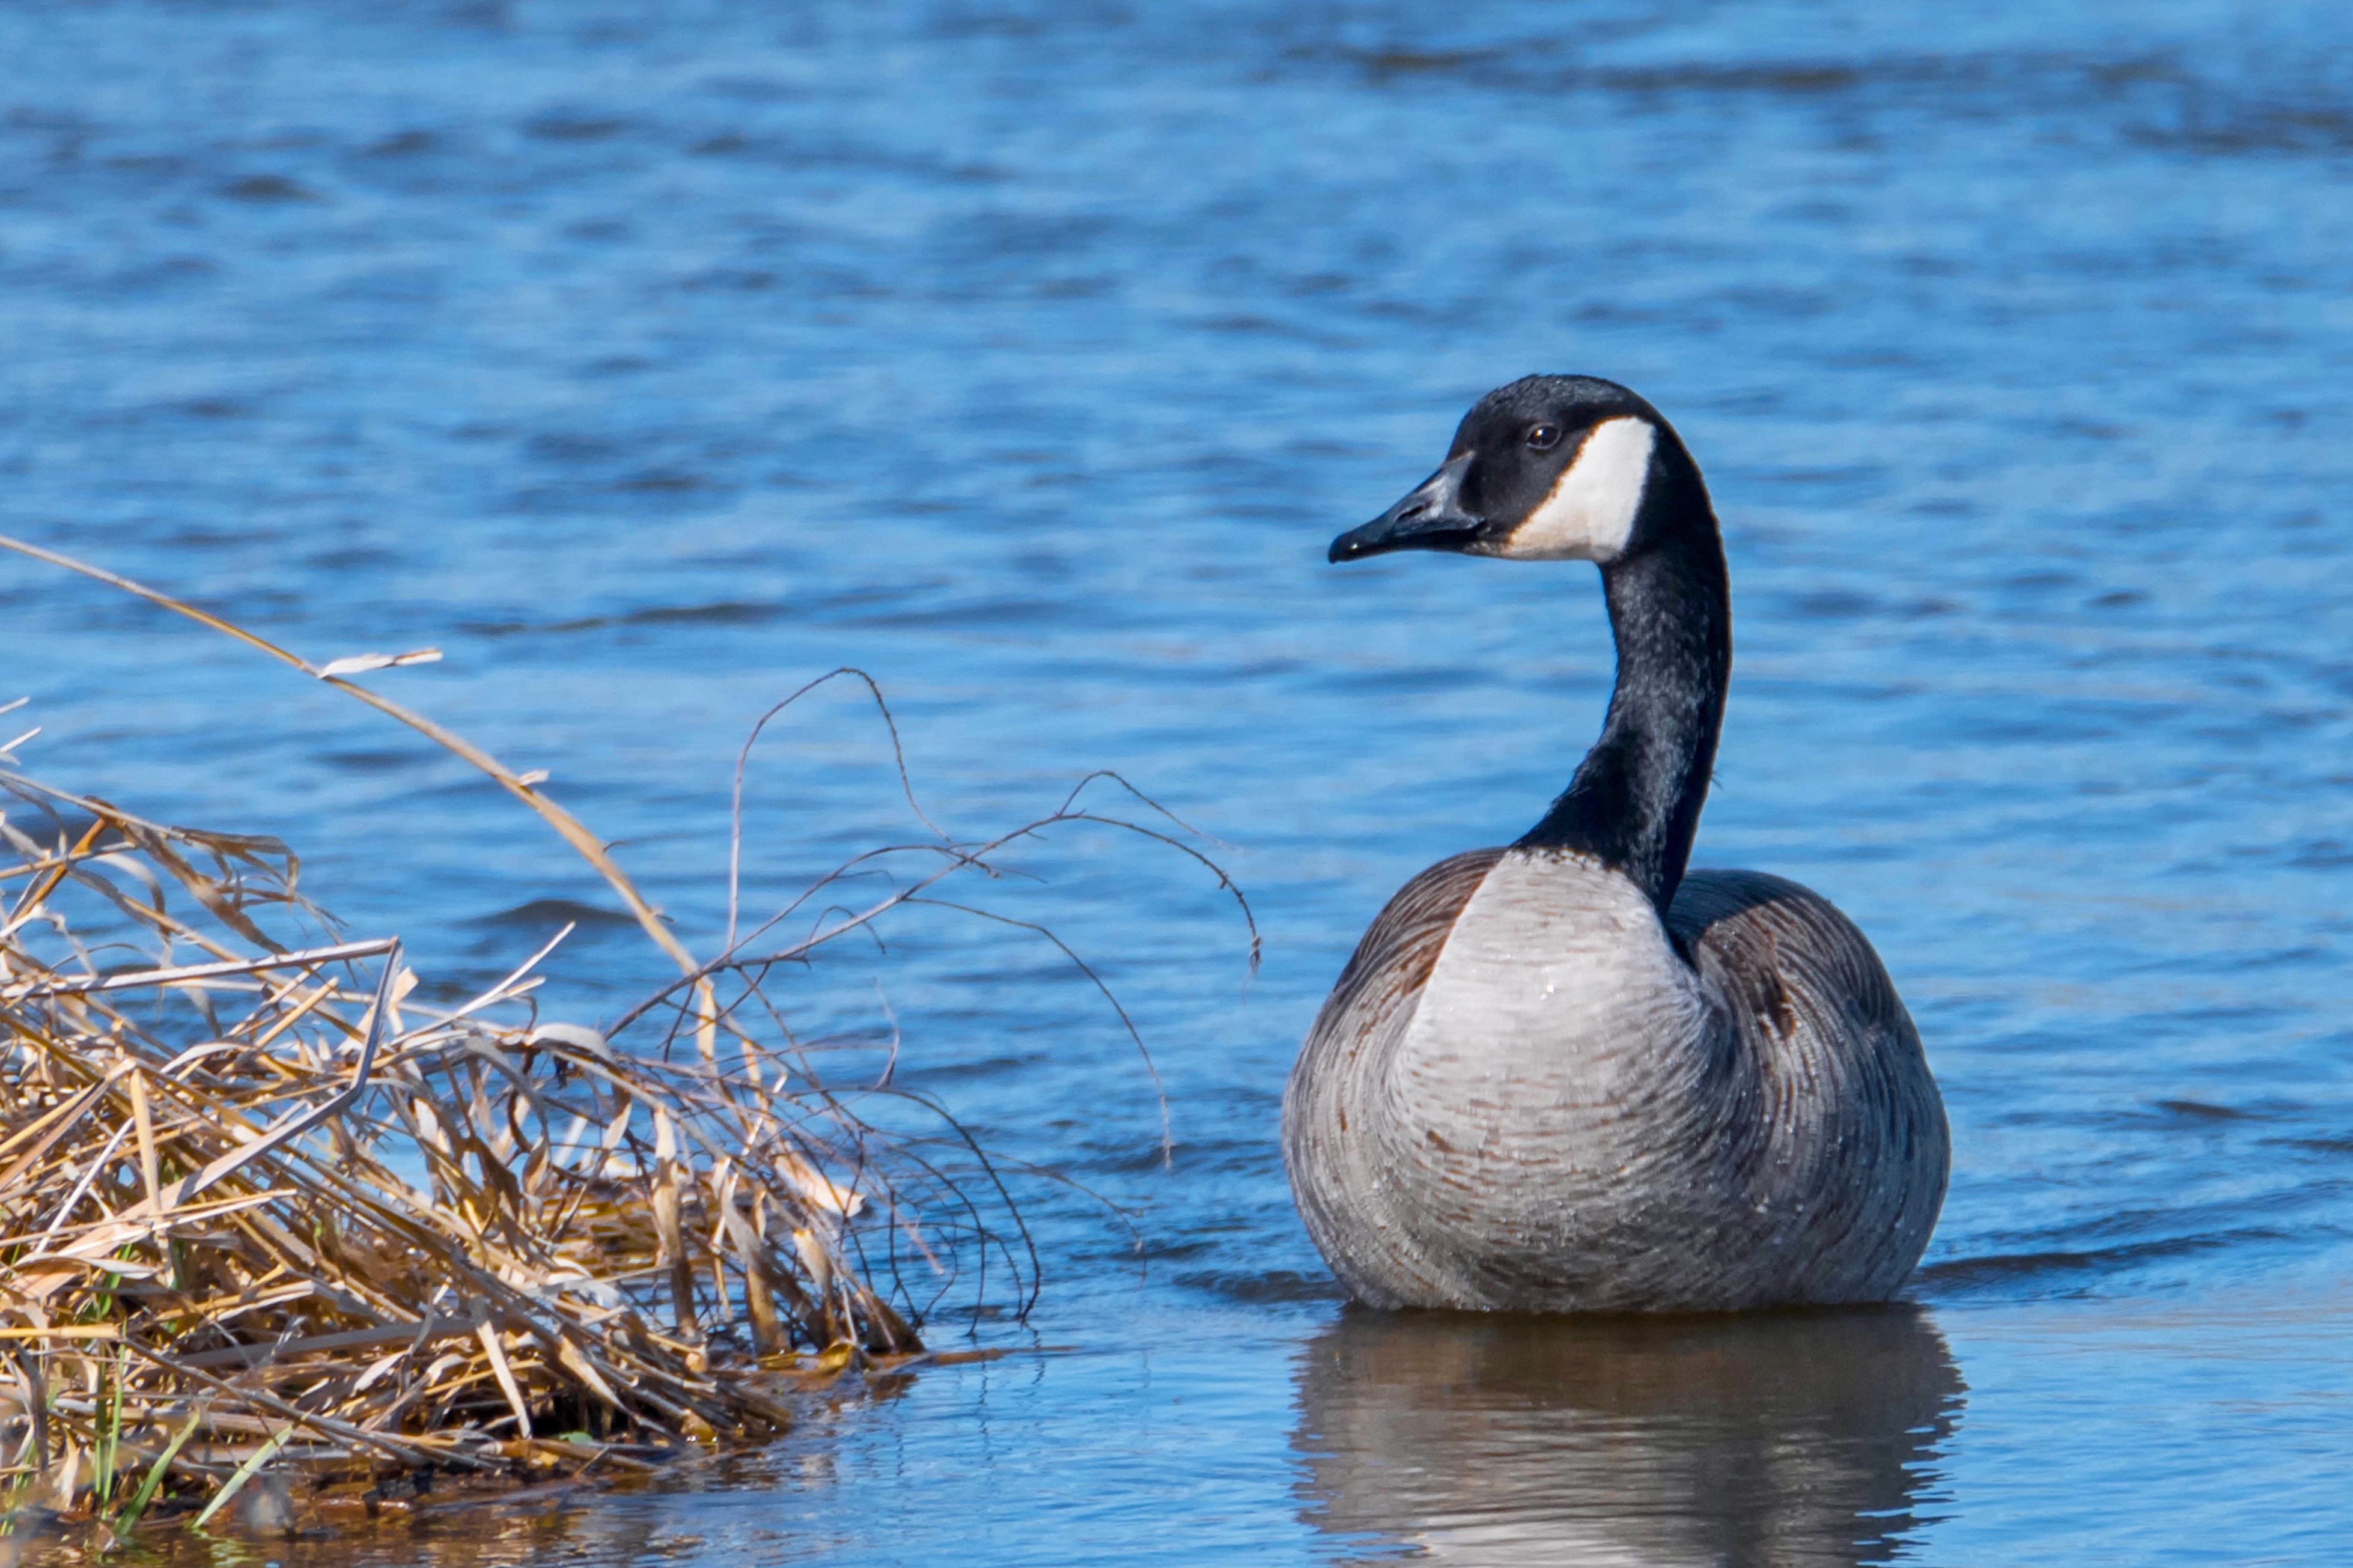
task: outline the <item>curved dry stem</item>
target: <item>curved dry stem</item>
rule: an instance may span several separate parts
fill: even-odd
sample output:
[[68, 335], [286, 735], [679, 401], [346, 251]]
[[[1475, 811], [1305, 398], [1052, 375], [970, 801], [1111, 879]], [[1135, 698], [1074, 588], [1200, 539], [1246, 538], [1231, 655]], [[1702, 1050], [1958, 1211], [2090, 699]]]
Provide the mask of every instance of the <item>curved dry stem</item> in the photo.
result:
[[190, 604], [93, 565], [6, 535], [0, 535], [0, 546], [107, 584], [179, 615], [285, 664], [364, 703], [429, 739], [485, 773], [549, 824], [621, 897], [649, 937], [685, 970], [694, 968], [694, 961], [607, 850], [576, 817], [541, 794], [515, 772], [470, 742], [394, 701], [310, 662], [258, 635]]
[[1043, 925], [978, 908], [933, 898], [910, 900], [971, 915], [983, 920], [1031, 932], [1055, 947], [1084, 977], [1112, 1008], [1140, 1057], [1150, 1078], [1161, 1121], [1161, 1143], [1164, 1167], [1173, 1165], [1173, 1129], [1167, 1100], [1160, 1076], [1141, 1034], [1127, 1011], [1100, 973], [1051, 930]]
[[894, 718], [878, 683], [865, 670], [844, 665], [812, 679], [765, 711], [753, 726], [740, 748], [733, 770], [730, 821], [730, 845], [725, 948], [733, 949], [738, 918], [744, 776], [750, 754], [769, 723], [808, 694], [838, 679], [853, 678], [864, 685], [885, 725], [891, 740], [894, 766], [904, 797], [914, 816], [944, 842], [950, 837], [934, 824], [917, 801], [907, 769], [902, 738]]

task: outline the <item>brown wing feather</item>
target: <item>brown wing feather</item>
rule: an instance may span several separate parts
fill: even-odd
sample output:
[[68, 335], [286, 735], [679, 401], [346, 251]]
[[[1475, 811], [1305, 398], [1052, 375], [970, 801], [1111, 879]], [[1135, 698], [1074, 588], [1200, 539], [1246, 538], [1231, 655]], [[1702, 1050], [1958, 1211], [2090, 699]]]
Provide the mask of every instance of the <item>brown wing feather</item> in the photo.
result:
[[1451, 856], [1414, 877], [1391, 899], [1366, 931], [1324, 1006], [1314, 1033], [1322, 1033], [1325, 1023], [1369, 1005], [1384, 1013], [1424, 986], [1461, 911], [1504, 851], [1500, 848], [1482, 848]]
[[1766, 873], [1740, 870], [1696, 870], [1681, 883], [1665, 923], [1695, 960], [1703, 949], [1719, 963], [1730, 989], [1725, 999], [1739, 1004], [1754, 1024], [1785, 1035], [1794, 1023], [1799, 986], [1813, 1006], [1831, 1008], [1853, 1027], [1909, 1037], [1917, 1050], [1911, 1020], [1874, 950], [1860, 931], [1830, 902], [1799, 883]]
[[1799, 884], [1756, 871], [1692, 872], [1680, 887], [1666, 923], [1731, 1016], [1760, 1102], [1740, 1114], [1739, 1161], [1757, 1191], [1801, 1200], [1759, 1250], [1780, 1255], [1789, 1274], [1783, 1287], [1792, 1300], [1882, 1300], [1907, 1276], [1935, 1225], [1948, 1177], [1949, 1145], [1943, 1110], [1914, 1023], [1869, 940], [1830, 902]]

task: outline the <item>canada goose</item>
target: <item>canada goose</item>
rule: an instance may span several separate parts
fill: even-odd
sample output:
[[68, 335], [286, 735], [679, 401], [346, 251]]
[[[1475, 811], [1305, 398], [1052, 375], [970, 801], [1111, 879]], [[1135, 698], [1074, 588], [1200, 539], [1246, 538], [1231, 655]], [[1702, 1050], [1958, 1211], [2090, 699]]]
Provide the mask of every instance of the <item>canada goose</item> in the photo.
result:
[[1791, 881], [1751, 871], [1684, 871], [1717, 743], [1730, 662], [1728, 581], [1719, 531], [1700, 471], [1668, 421], [1630, 390], [1596, 377], [1530, 376], [1485, 395], [1462, 420], [1443, 466], [1379, 518], [1332, 542], [1334, 563], [1409, 549], [1599, 564], [1617, 647], [1617, 679], [1601, 736], [1542, 820], [1514, 845], [1451, 856], [1410, 880], [1372, 922], [1308, 1035], [1285, 1091], [1282, 1143], [1295, 1197], [1312, 1236], [1345, 1289], [1369, 1306], [1531, 1310], [1716, 1310], [1885, 1300], [1916, 1265], [1942, 1205], [1950, 1151], [1942, 1103], [1909, 1016], [1869, 942], [1828, 901]]

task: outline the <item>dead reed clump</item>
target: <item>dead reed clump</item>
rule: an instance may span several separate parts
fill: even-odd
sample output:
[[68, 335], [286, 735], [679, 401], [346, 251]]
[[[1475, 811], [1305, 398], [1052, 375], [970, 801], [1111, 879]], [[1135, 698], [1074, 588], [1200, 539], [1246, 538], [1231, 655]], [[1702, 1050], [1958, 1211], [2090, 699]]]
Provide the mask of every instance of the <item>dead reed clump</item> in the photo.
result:
[[[459, 1007], [418, 1008], [396, 939], [273, 952], [256, 916], [296, 902], [293, 858], [274, 842], [169, 828], [0, 773], [18, 809], [0, 820], [0, 887], [11, 891], [0, 933], [0, 1458], [14, 1501], [129, 1528], [162, 1497], [218, 1504], [268, 1464], [367, 1488], [435, 1470], [501, 1478], [648, 1467], [690, 1446], [780, 1431], [795, 1384], [869, 1358], [897, 1365], [923, 1348], [905, 1316], [869, 1285], [849, 1230], [870, 1201], [899, 1205], [854, 1120], [798, 1083], [798, 1062], [733, 1038], [725, 1067], [618, 1051], [590, 1029], [531, 1021], [538, 957]], [[120, 946], [83, 937], [137, 926], [191, 962], [121, 968]]]
[[[165, 826], [0, 768], [0, 1510], [16, 1533], [62, 1515], [114, 1540], [167, 1518], [202, 1526], [239, 1496], [285, 1495], [290, 1477], [326, 1517], [402, 1508], [424, 1491], [653, 1470], [689, 1452], [776, 1435], [792, 1422], [794, 1396], [856, 1367], [887, 1372], [931, 1360], [916, 1326], [973, 1268], [976, 1300], [990, 1268], [1021, 1310], [1035, 1294], [1035, 1258], [992, 1167], [949, 1121], [934, 1143], [882, 1136], [819, 1079], [762, 987], [770, 975], [1047, 826], [1093, 821], [1175, 844], [1162, 830], [1071, 805], [985, 844], [919, 844], [920, 873], [768, 951], [776, 919], [736, 939], [714, 961], [693, 960], [582, 825], [489, 755], [347, 679], [416, 656], [314, 667], [201, 611], [48, 552], [0, 541], [197, 619], [347, 691], [472, 761], [523, 800], [603, 873], [681, 974], [604, 1033], [540, 1019], [533, 1004], [548, 947], [459, 1005], [425, 1006], [396, 939], [301, 943], [289, 931], [334, 931], [298, 892], [296, 858], [275, 840]], [[818, 908], [828, 878], [794, 907]]]

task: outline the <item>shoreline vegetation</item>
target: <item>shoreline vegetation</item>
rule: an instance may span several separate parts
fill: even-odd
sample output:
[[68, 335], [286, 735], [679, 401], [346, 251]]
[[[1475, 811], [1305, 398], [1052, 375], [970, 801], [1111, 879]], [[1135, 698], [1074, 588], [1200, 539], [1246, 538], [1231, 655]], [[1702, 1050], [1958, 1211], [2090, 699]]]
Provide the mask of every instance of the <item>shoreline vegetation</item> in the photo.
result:
[[[349, 679], [438, 657], [432, 649], [312, 665], [207, 612], [56, 553], [0, 536], [0, 547], [83, 574], [206, 625], [351, 694], [473, 763], [547, 822], [603, 876], [680, 976], [601, 1029], [541, 1018], [533, 998], [569, 926], [501, 980], [456, 1005], [425, 1005], [396, 935], [350, 941], [301, 892], [296, 856], [274, 839], [164, 826], [23, 775], [0, 742], [0, 1531], [107, 1547], [163, 1531], [351, 1521], [552, 1481], [615, 1482], [782, 1435], [808, 1394], [996, 1352], [940, 1352], [923, 1335], [953, 1310], [1026, 1316], [1039, 1289], [1038, 1258], [997, 1164], [935, 1100], [885, 1084], [828, 1087], [791, 1032], [771, 973], [910, 903], [968, 908], [937, 890], [1012, 844], [1063, 824], [1104, 826], [1173, 847], [1206, 868], [1250, 921], [1247, 901], [1178, 823], [1113, 774], [1090, 775], [1057, 811], [983, 843], [937, 838], [860, 855], [760, 925], [737, 930], [743, 771], [763, 728], [808, 689], [855, 670], [821, 678], [764, 715], [738, 758], [727, 935], [715, 958], [695, 958], [583, 824], [482, 750]], [[882, 1101], [928, 1116], [935, 1132], [883, 1131], [860, 1112]], [[1142, 822], [1080, 803], [1100, 779], [1155, 815]], [[888, 892], [841, 904], [838, 878], [892, 867]], [[1026, 926], [1060, 951], [1144, 1044], [1096, 973], [1050, 932]]]

